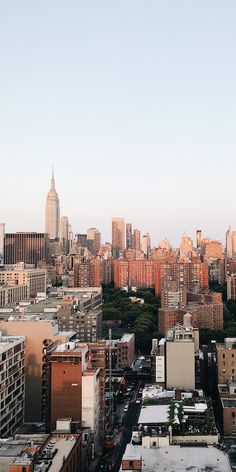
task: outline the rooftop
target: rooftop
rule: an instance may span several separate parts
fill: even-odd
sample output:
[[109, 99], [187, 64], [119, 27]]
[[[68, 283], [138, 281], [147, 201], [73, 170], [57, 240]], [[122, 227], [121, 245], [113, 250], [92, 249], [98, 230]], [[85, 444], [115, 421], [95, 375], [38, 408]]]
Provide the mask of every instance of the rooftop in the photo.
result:
[[156, 471], [161, 472], [191, 472], [231, 472], [231, 468], [229, 463], [228, 456], [221, 451], [211, 446], [206, 448], [202, 447], [186, 447], [174, 446], [164, 447], [157, 449], [145, 448], [141, 446], [134, 446], [128, 443], [123, 459], [136, 460], [142, 456], [142, 472], [152, 472]]
[[47, 443], [40, 456], [42, 460], [38, 460], [37, 464], [35, 468], [35, 472], [42, 469], [37, 468], [37, 465], [42, 464], [45, 456], [45, 460], [50, 457], [52, 457], [50, 469], [50, 472], [58, 472], [60, 471], [65, 459], [67, 459], [69, 455], [74, 447], [79, 436], [73, 436], [65, 437], [53, 435], [48, 443]]
[[6, 351], [10, 348], [19, 344], [20, 341], [22, 343], [25, 339], [25, 337], [21, 336], [1, 336], [1, 330], [0, 333], [0, 354]]
[[168, 405], [152, 405], [148, 406], [143, 406], [141, 410], [138, 422], [138, 424], [146, 425], [151, 424], [161, 424], [166, 423], [168, 422], [169, 414], [169, 410], [170, 406]]
[[123, 334], [123, 335], [119, 341], [120, 342], [124, 343], [128, 342], [132, 341], [131, 340], [134, 336], [134, 334], [132, 333], [130, 334]]

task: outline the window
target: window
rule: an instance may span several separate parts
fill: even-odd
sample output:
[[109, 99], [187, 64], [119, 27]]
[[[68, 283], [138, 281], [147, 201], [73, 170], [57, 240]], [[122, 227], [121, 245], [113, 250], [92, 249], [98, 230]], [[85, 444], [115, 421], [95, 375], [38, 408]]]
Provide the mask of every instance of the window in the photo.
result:
[[235, 418], [235, 412], [232, 412], [232, 418]]

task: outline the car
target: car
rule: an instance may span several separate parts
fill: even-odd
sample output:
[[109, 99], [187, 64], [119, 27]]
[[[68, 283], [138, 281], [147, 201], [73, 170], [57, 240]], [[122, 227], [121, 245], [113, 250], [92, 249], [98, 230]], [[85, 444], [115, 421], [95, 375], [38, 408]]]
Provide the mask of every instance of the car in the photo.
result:
[[135, 400], [137, 401], [134, 403], [139, 404], [142, 402], [140, 400]]
[[124, 408], [124, 412], [127, 412], [129, 407], [129, 404], [126, 404]]

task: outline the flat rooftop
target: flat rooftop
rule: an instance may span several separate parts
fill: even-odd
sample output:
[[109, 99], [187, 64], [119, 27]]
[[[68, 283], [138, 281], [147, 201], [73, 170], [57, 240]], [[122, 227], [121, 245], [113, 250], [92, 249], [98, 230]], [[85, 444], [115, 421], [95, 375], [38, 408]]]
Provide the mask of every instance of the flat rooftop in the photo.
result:
[[23, 342], [25, 339], [25, 337], [21, 336], [1, 336], [0, 334], [0, 353], [2, 353], [15, 346], [19, 344], [19, 342]]
[[126, 342], [130, 342], [134, 335], [133, 334], [133, 333], [129, 334], [123, 334], [123, 335], [119, 341], [120, 342], [124, 343]]
[[[205, 447], [184, 447], [176, 446], [162, 447], [157, 449], [147, 448], [140, 446], [134, 446], [128, 443], [123, 459], [132, 460], [132, 454], [135, 461], [142, 455], [142, 472], [152, 472], [156, 471], [161, 472], [231, 472], [231, 469], [228, 456], [221, 451], [211, 446]], [[120, 472], [123, 470], [120, 467]]]
[[149, 406], [143, 406], [141, 410], [138, 422], [138, 424], [146, 425], [151, 424], [159, 424], [168, 423], [169, 411], [170, 406], [168, 405], [151, 405]]
[[[47, 459], [46, 455], [52, 453], [53, 457], [50, 468], [50, 472], [59, 472], [63, 466], [64, 458], [67, 459], [69, 455], [74, 447], [79, 437], [73, 436], [68, 437], [56, 436], [52, 436], [50, 440], [45, 447], [41, 454], [41, 459], [43, 456], [43, 451], [45, 451], [45, 457], [46, 461]], [[43, 460], [37, 462], [37, 464], [42, 464]], [[36, 465], [35, 471], [38, 470]], [[56, 448], [57, 452], [55, 453]]]
[[236, 408], [236, 399], [222, 399], [222, 403], [224, 408]]

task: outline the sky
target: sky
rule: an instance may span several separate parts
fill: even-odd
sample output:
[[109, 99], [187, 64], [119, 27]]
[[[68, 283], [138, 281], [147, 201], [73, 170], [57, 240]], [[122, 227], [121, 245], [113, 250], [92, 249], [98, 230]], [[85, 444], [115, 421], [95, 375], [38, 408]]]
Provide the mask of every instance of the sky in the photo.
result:
[[99, 227], [103, 241], [111, 240], [111, 217], [123, 217], [144, 233], [149, 231], [153, 244], [166, 237], [176, 246], [184, 230], [193, 238], [196, 229], [200, 227], [205, 235], [223, 240], [229, 223], [236, 230], [235, 193], [236, 153], [236, 0], [84, 0], [39, 0], [10, 0], [0, 3], [0, 221], [6, 223], [6, 231], [44, 231], [44, 212], [46, 195], [50, 185], [51, 169], [53, 164], [62, 215], [68, 215], [74, 233], [83, 232], [91, 226]]

